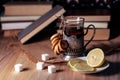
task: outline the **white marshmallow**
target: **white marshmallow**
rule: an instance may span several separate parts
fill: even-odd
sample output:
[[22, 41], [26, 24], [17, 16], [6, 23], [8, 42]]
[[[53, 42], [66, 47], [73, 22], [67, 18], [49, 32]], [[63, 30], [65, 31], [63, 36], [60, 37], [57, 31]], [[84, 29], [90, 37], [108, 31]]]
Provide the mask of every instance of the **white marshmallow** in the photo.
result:
[[21, 64], [15, 64], [14, 67], [16, 72], [21, 72], [23, 69], [23, 65]]
[[49, 58], [49, 54], [42, 54], [41, 57], [42, 60], [45, 61], [49, 60], [50, 56]]
[[37, 62], [36, 65], [36, 69], [39, 70], [43, 70], [44, 66], [44, 62]]
[[56, 66], [55, 65], [51, 65], [49, 66], [48, 67], [48, 73], [52, 73], [56, 72]]

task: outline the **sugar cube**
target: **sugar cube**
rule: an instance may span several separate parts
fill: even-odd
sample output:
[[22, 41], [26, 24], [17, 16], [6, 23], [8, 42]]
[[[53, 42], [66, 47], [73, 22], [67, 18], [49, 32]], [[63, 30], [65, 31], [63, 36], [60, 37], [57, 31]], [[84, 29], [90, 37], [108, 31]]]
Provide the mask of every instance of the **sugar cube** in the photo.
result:
[[21, 72], [23, 69], [23, 65], [21, 64], [15, 64], [14, 67], [16, 72]]
[[48, 73], [52, 73], [56, 72], [56, 66], [54, 65], [49, 65], [48, 68]]
[[49, 58], [49, 54], [45, 53], [46, 54], [42, 54], [41, 57], [43, 61], [45, 61], [49, 60], [50, 56]]
[[36, 65], [36, 69], [38, 70], [42, 70], [44, 67], [44, 62], [37, 62]]

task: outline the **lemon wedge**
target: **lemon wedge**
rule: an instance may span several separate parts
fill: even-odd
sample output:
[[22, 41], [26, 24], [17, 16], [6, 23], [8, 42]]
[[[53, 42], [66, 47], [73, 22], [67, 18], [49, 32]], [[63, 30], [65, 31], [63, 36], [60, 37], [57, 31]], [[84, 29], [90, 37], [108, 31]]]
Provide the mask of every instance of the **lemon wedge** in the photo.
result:
[[92, 67], [99, 67], [103, 64], [105, 60], [104, 59], [104, 53], [102, 49], [98, 48], [95, 48], [90, 51], [89, 52], [87, 55], [87, 59], [86, 60], [88, 65]]

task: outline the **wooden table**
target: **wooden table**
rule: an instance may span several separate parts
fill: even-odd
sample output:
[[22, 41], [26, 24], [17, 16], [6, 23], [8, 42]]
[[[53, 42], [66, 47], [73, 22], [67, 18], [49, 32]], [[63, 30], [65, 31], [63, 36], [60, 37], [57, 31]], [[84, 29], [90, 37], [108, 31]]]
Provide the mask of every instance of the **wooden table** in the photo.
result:
[[[72, 71], [70, 68], [66, 66], [66, 62], [63, 61], [60, 57], [55, 55], [51, 49], [51, 45], [49, 39], [47, 39], [41, 40], [37, 42], [33, 42], [28, 44], [23, 45], [19, 42], [17, 38], [13, 37], [6, 38], [1, 36], [0, 39], [0, 80], [114, 80], [119, 80], [120, 78], [120, 49], [117, 47], [120, 47], [120, 37], [117, 38], [109, 41], [95, 41], [91, 42], [87, 48], [88, 50], [93, 48], [98, 47], [102, 48], [105, 52], [106, 53], [105, 58], [110, 64], [110, 66], [105, 70], [101, 72], [93, 74], [84, 74], [77, 72]], [[44, 53], [48, 53], [53, 57], [54, 57], [50, 62], [46, 63], [45, 67], [42, 71], [36, 70], [36, 64], [37, 60], [39, 60], [41, 54], [43, 54]], [[47, 71], [47, 66], [53, 64], [57, 66], [57, 72], [52, 74], [49, 74]], [[25, 69], [21, 72], [17, 73], [14, 71], [14, 65], [16, 64], [19, 63], [23, 64], [24, 68]], [[34, 58], [36, 58], [35, 60], [31, 61], [30, 58], [31, 59], [33, 55], [35, 55]], [[28, 57], [29, 55], [29, 58]]]

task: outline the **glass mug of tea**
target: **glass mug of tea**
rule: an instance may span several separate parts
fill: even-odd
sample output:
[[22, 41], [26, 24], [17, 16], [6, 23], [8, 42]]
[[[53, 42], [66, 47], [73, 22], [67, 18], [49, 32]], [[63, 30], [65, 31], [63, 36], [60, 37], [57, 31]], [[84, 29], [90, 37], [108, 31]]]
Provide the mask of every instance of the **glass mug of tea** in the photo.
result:
[[[96, 29], [95, 31], [95, 26], [91, 24], [86, 27], [86, 32], [84, 32], [84, 24], [85, 20], [84, 18], [76, 17], [74, 18], [67, 18], [63, 20], [63, 23], [62, 28], [63, 26], [62, 30], [63, 28], [62, 32], [63, 36], [63, 40], [66, 40], [67, 41], [69, 46], [68, 47], [64, 53], [65, 54], [60, 55], [65, 59], [69, 58], [68, 59], [76, 57], [85, 56], [85, 54], [86, 46], [93, 40], [95, 33]], [[85, 44], [84, 43], [84, 37], [88, 32], [88, 30], [91, 26], [93, 29], [93, 35], [91, 35], [91, 39]]]

